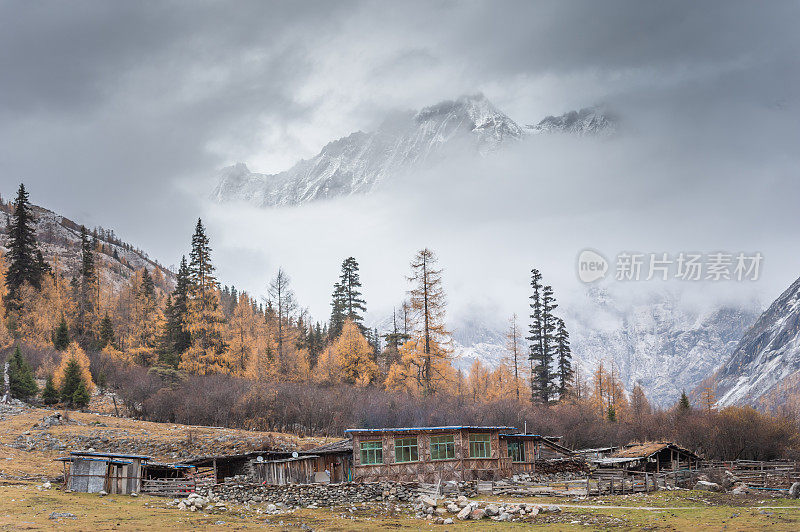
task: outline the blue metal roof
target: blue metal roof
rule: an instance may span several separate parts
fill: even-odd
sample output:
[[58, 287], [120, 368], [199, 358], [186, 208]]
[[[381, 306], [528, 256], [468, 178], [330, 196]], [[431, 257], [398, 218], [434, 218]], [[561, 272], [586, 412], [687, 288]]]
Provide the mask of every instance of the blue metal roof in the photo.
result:
[[388, 428], [366, 429], [348, 429], [343, 432], [347, 433], [367, 433], [390, 432], [416, 432], [433, 431], [456, 430], [518, 430], [518, 428], [506, 426], [470, 426], [443, 426], [421, 427], [406, 427]]
[[109, 458], [113, 459], [116, 458], [139, 459], [142, 460], [150, 460], [151, 456], [130, 454], [110, 453], [97, 452], [83, 451], [71, 451], [70, 454], [74, 456], [89, 456]]
[[507, 437], [519, 437], [538, 438], [542, 438], [542, 436], [537, 434], [523, 433], [502, 433], [498, 435], [500, 436]]

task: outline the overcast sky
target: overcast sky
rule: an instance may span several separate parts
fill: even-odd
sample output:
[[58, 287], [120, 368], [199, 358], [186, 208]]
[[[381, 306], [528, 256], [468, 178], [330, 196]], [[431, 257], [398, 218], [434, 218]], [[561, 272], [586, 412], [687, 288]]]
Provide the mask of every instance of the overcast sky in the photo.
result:
[[[525, 287], [527, 271], [536, 264], [564, 291], [578, 286], [572, 265], [579, 250], [590, 246], [604, 251], [759, 250], [765, 255], [762, 295], [768, 301], [800, 274], [799, 211], [800, 68], [799, 4], [795, 2], [342, 2], [4, 2], [0, 2], [0, 192], [8, 198], [21, 180], [29, 187], [33, 201], [84, 224], [107, 226], [169, 266], [186, 252], [196, 217], [207, 218], [220, 279], [259, 292], [279, 264], [287, 267], [303, 303], [322, 319], [339, 262], [350, 253], [360, 258], [371, 308], [383, 312], [402, 297], [403, 277], [413, 251], [427, 245], [439, 250], [456, 306], [498, 303], [502, 315], [518, 305], [503, 303]], [[370, 130], [390, 112], [421, 107], [479, 91], [520, 124], [588, 105], [604, 104], [621, 117], [620, 137], [607, 143], [560, 141], [523, 147], [500, 160], [452, 167], [428, 180], [438, 195], [422, 200], [407, 190], [391, 188], [372, 197], [278, 211], [223, 210], [206, 202], [220, 167], [242, 160], [254, 171], [276, 172], [316, 153], [326, 142], [358, 130]]]

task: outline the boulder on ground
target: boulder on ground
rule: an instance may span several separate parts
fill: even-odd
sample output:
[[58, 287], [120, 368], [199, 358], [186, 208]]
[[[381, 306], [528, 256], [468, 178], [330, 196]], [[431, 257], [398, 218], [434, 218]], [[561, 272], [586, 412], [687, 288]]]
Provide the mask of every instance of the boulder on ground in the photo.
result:
[[457, 514], [457, 518], [460, 520], [465, 520], [469, 518], [470, 513], [472, 509], [471, 506], [467, 505]]
[[483, 509], [479, 508], [475, 508], [469, 515], [469, 518], [473, 520], [479, 520], [483, 519], [486, 515], [486, 513]]
[[717, 492], [721, 491], [720, 485], [716, 483], [704, 480], [698, 480], [696, 484], [694, 485], [693, 490], [699, 490]]
[[460, 510], [461, 508], [457, 505], [453, 503], [449, 503], [446, 508], [448, 512], [457, 514]]
[[791, 486], [789, 490], [789, 494], [790, 498], [794, 498], [795, 499], [800, 498], [800, 482], [796, 482], [791, 485]]
[[495, 516], [499, 514], [500, 512], [498, 507], [492, 504], [486, 506], [485, 510], [485, 514], [489, 516]]
[[421, 495], [419, 499], [422, 504], [426, 507], [436, 507], [437, 505], [437, 501], [433, 498], [425, 495]]

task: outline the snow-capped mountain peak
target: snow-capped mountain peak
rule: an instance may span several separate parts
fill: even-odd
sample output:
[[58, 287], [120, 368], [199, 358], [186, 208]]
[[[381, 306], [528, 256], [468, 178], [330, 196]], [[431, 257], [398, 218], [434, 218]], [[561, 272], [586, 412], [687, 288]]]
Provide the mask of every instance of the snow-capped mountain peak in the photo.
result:
[[[210, 197], [217, 202], [246, 201], [260, 207], [295, 205], [317, 200], [370, 192], [385, 182], [433, 162], [455, 149], [484, 155], [497, 150], [507, 143], [516, 142], [526, 136], [526, 130], [497, 108], [481, 93], [441, 102], [385, 123], [374, 132], [357, 132], [329, 143], [314, 157], [300, 161], [288, 170], [275, 174], [252, 173], [242, 162], [221, 170], [219, 183]], [[596, 131], [601, 131], [603, 122], [599, 113], [589, 122]], [[531, 130], [536, 133], [555, 132], [558, 126], [554, 124], [549, 129]]]

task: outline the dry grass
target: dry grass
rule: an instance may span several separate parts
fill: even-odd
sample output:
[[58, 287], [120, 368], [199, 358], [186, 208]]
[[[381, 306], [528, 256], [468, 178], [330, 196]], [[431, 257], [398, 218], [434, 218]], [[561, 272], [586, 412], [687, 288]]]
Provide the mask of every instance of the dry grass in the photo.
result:
[[[438, 526], [410, 517], [407, 512], [393, 512], [378, 504], [363, 506], [298, 511], [294, 513], [266, 517], [252, 508], [229, 506], [229, 511], [217, 514], [191, 513], [166, 506], [168, 500], [154, 497], [100, 496], [94, 494], [66, 493], [57, 489], [43, 490], [33, 482], [0, 483], [0, 529], [27, 530], [55, 529], [70, 531], [87, 530], [248, 530], [252, 529], [297, 530], [303, 525], [315, 530], [345, 531], [420, 530], [476, 531], [481, 530], [530, 530], [533, 524], [537, 529], [561, 531], [582, 530], [642, 530], [665, 531], [685, 530], [734, 531], [759, 530], [792, 531], [800, 529], [800, 507], [797, 502], [777, 499], [765, 500], [767, 505], [792, 507], [780, 509], [765, 509], [729, 506], [720, 498], [708, 507], [696, 507], [705, 494], [697, 492], [668, 493], [661, 497], [647, 496], [643, 502], [653, 506], [670, 505], [669, 510], [653, 511], [630, 508], [565, 508], [563, 514], [537, 517], [532, 521], [520, 523], [500, 523], [487, 520], [459, 522], [447, 527]], [[75, 518], [48, 519], [52, 512], [66, 512], [74, 514]], [[604, 498], [609, 506], [619, 506], [625, 499], [618, 497]], [[597, 503], [597, 499], [585, 501], [587, 505]]]
[[[78, 423], [68, 423], [43, 429], [33, 428], [36, 423], [59, 411], [36, 408], [27, 408], [19, 415], [5, 415], [6, 419], [0, 421], [0, 478], [25, 479], [54, 478], [62, 473], [62, 465], [52, 460], [68, 451], [38, 449], [27, 451], [9, 447], [18, 437], [35, 436], [46, 434], [65, 442], [77, 436], [103, 436], [111, 440], [123, 438], [129, 440], [147, 440], [157, 445], [164, 444], [171, 449], [186, 449], [187, 441], [193, 443], [196, 448], [209, 450], [208, 454], [222, 454], [246, 447], [252, 450], [260, 446], [281, 445], [296, 446], [301, 449], [306, 449], [331, 441], [324, 438], [301, 438], [286, 434], [147, 422], [83, 412], [69, 411], [69, 419]], [[153, 454], [154, 459], [168, 461], [180, 461], [168, 454]]]

